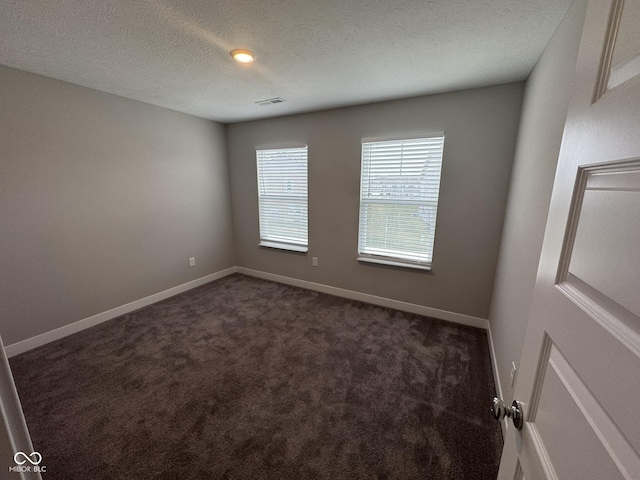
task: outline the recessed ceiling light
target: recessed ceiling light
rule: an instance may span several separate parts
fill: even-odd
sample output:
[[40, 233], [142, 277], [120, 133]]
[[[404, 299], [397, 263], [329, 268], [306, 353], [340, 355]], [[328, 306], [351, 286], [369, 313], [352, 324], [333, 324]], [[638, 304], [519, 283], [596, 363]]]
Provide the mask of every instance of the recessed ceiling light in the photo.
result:
[[251, 51], [244, 49], [235, 49], [230, 52], [231, 56], [237, 61], [241, 63], [252, 63], [255, 59], [254, 55]]

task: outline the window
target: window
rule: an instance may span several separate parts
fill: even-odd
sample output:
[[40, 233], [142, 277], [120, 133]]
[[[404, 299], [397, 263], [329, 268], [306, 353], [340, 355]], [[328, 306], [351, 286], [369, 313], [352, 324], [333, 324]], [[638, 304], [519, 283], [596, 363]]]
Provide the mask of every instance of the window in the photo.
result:
[[444, 134], [433, 137], [403, 140], [363, 142], [362, 149], [358, 260], [395, 265], [403, 265], [417, 268], [430, 269], [433, 252], [444, 140]]
[[260, 234], [260, 245], [270, 247], [303, 252], [307, 252], [308, 240], [307, 159], [307, 146], [299, 148], [257, 150], [257, 167]]

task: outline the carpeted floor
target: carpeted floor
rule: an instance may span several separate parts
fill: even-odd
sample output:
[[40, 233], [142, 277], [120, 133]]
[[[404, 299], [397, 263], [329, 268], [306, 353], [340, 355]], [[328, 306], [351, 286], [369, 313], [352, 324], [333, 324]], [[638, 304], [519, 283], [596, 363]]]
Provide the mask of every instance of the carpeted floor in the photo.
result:
[[444, 479], [495, 479], [502, 441], [499, 425], [489, 414], [489, 404], [495, 392], [485, 331], [235, 274], [10, 359], [11, 365], [36, 451], [40, 452], [47, 469], [44, 479], [76, 480], [127, 479]]

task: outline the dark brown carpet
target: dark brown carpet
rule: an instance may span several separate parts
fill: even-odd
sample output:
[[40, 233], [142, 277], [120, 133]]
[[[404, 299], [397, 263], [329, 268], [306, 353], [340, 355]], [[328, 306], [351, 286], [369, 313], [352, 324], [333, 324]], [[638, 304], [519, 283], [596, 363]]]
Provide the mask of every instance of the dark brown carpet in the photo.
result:
[[485, 331], [239, 275], [233, 275], [10, 359], [11, 364], [36, 451], [41, 453], [48, 472], [43, 478], [64, 480], [139, 479], [495, 479], [502, 440], [498, 422], [492, 419], [488, 409], [494, 390]]

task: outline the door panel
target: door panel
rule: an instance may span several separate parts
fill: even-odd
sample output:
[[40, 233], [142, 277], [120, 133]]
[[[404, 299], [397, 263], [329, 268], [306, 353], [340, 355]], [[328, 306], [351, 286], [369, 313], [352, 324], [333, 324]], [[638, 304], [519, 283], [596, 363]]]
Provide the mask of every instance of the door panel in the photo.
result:
[[[619, 457], [619, 452], [630, 451], [630, 446], [617, 427], [609, 418], [583, 382], [556, 346], [548, 340], [550, 347], [545, 349], [549, 354], [544, 367], [544, 376], [540, 378], [541, 387], [536, 411], [529, 413], [537, 431], [537, 436], [558, 478], [595, 479], [624, 479], [623, 470], [630, 471]], [[590, 452], [588, 462], [584, 461], [584, 452]], [[562, 422], [557, 421], [558, 416], [562, 418]], [[633, 454], [629, 459], [633, 461]]]
[[611, 14], [610, 33], [607, 40], [605, 61], [609, 68], [604, 72], [607, 76], [607, 91], [614, 89], [636, 79], [640, 74], [640, 38], [637, 34], [637, 29], [640, 24], [640, 5], [636, 2], [624, 2], [620, 1], [615, 4]]
[[[531, 479], [640, 479], [640, 367], [640, 159], [640, 71], [629, 74], [640, 51], [640, 32], [634, 19], [640, 14], [640, 0], [594, 0], [589, 2], [578, 58], [575, 81], [559, 159], [515, 396], [523, 402], [524, 424], [522, 431], [508, 429], [499, 476], [500, 480], [524, 477]], [[620, 81], [623, 69], [628, 77]]]
[[[579, 173], [577, 191], [569, 218], [570, 227], [562, 254], [568, 261], [562, 259], [557, 283], [576, 283], [576, 278], [596, 292], [584, 292], [585, 298], [607, 309], [615, 308], [610, 302], [629, 311], [634, 318], [624, 318], [624, 323], [636, 331], [640, 331], [640, 296], [638, 290], [640, 283], [640, 250], [635, 248], [634, 241], [640, 237], [640, 162], [632, 161], [582, 169]], [[605, 296], [609, 301], [601, 299], [601, 295]]]

